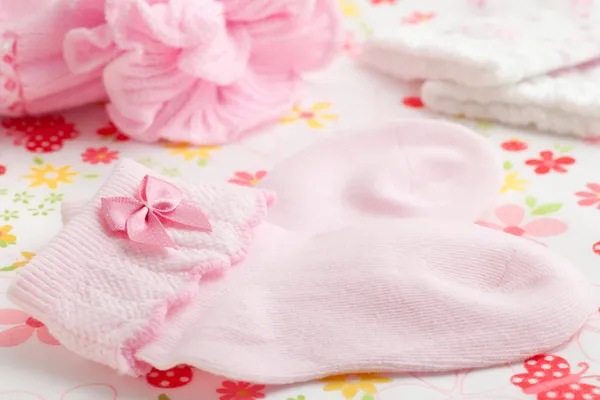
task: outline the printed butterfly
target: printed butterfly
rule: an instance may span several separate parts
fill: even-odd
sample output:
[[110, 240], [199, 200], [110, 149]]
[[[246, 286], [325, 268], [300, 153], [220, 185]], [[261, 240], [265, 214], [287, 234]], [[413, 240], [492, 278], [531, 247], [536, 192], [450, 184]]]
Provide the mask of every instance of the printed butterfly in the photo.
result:
[[600, 399], [600, 387], [586, 383], [580, 383], [583, 378], [600, 378], [597, 376], [582, 376], [589, 368], [589, 364], [585, 362], [578, 363], [578, 367], [582, 368], [580, 372], [575, 373], [571, 373], [571, 365], [563, 358], [556, 355], [537, 355], [528, 359], [524, 363], [524, 367], [528, 372], [514, 375], [510, 378], [513, 385], [520, 387], [525, 394], [533, 394], [537, 395], [537, 400], [595, 400]]

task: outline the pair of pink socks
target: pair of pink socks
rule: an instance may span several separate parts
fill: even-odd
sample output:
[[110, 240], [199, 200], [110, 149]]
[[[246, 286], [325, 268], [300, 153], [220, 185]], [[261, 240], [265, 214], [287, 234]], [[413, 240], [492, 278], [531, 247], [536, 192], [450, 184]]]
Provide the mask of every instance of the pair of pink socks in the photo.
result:
[[107, 101], [107, 111], [112, 121], [128, 136], [146, 142], [154, 142], [161, 139], [198, 144], [219, 144], [232, 142], [257, 127], [275, 120], [293, 104], [302, 73], [324, 67], [333, 59], [341, 45], [341, 23], [335, 0], [254, 0], [250, 2], [235, 0], [45, 0], [36, 2], [33, 13], [24, 0], [1, 0], [0, 5], [0, 115], [16, 116], [48, 113], [100, 101]]
[[494, 205], [501, 182], [500, 164], [488, 143], [463, 127], [441, 122], [407, 120], [390, 123], [369, 132], [347, 132], [306, 149], [277, 166], [257, 188], [202, 182], [167, 181], [131, 161], [123, 161], [94, 197], [84, 204], [64, 206], [65, 228], [20, 273], [8, 292], [11, 300], [45, 323], [66, 348], [131, 376], [143, 373], [151, 366], [164, 370], [182, 362], [233, 379], [267, 383], [289, 383], [349, 372], [425, 372], [489, 366], [519, 360], [565, 343], [581, 326], [593, 307], [586, 281], [574, 266], [535, 243], [472, 224], [476, 219]]

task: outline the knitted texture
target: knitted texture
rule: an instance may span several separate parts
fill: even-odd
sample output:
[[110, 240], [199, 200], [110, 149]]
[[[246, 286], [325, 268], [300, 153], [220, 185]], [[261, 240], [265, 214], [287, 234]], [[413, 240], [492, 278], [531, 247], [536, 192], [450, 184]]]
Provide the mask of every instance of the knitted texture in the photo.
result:
[[72, 73], [65, 62], [62, 53], [63, 40], [67, 31], [75, 27], [92, 26], [102, 20], [102, 13], [83, 0], [71, 1], [46, 1], [36, 4], [36, 12], [31, 13], [31, 7], [28, 13], [23, 13], [23, 7], [32, 1], [19, 2], [23, 5], [17, 5], [17, 0], [9, 0], [0, 6], [4, 20], [0, 18], [0, 115], [42, 114], [103, 100], [106, 96], [99, 71], [77, 75]]
[[[404, 119], [386, 122], [374, 127], [338, 132], [333, 137], [314, 144], [281, 162], [259, 183], [258, 187], [277, 193], [278, 201], [269, 210], [266, 221], [288, 229], [316, 232], [340, 228], [345, 226], [393, 218], [424, 217], [442, 217], [465, 221], [473, 221], [484, 218], [487, 212], [495, 208], [503, 179], [502, 163], [497, 150], [484, 138], [461, 125], [437, 121]], [[63, 202], [62, 211], [65, 223], [78, 213], [80, 208], [88, 199]], [[298, 185], [298, 182], [310, 182], [310, 185]]]
[[595, 309], [589, 286], [579, 270], [544, 247], [516, 237], [475, 225], [441, 220], [406, 219], [381, 222], [332, 231], [310, 237], [263, 224], [259, 227], [246, 261], [218, 280], [206, 281], [190, 306], [177, 316], [161, 336], [138, 353], [139, 358], [163, 370], [182, 362], [230, 379], [279, 384], [308, 380], [335, 374], [363, 372], [431, 372], [491, 366], [519, 360], [548, 350], [568, 341]]
[[598, 22], [600, 18], [600, 9], [591, 1], [553, 0], [549, 1], [507, 2], [496, 1], [466, 2], [458, 1], [450, 2], [453, 7], [422, 26], [385, 31], [375, 29], [375, 34], [370, 38], [360, 59], [369, 66], [402, 79], [426, 81], [422, 88], [422, 100], [429, 109], [446, 114], [498, 121], [517, 126], [533, 126], [543, 131], [587, 137], [598, 136], [600, 126], [595, 111], [599, 105], [600, 93], [596, 88], [600, 78], [598, 63], [600, 54]]
[[[11, 299], [48, 325], [59, 341], [80, 354], [132, 375], [140, 371], [123, 362], [115, 362], [114, 346], [120, 344], [118, 355], [133, 348], [134, 365], [149, 365], [164, 370], [182, 362], [231, 379], [267, 383], [290, 383], [348, 372], [425, 372], [489, 366], [519, 360], [563, 344], [578, 330], [594, 307], [588, 284], [576, 268], [537, 244], [506, 234], [471, 224], [434, 219], [387, 220], [318, 234], [290, 231], [265, 222], [258, 226], [246, 259], [226, 274], [202, 281], [199, 285], [173, 273], [152, 273], [152, 269], [164, 269], [163, 261], [157, 256], [151, 265], [138, 263], [134, 280], [127, 272], [133, 256], [121, 252], [112, 257], [97, 256], [84, 262], [73, 256], [79, 243], [60, 243], [66, 232], [75, 233], [81, 217], [77, 216], [59, 237], [18, 276], [9, 293]], [[146, 324], [150, 316], [160, 315], [165, 323], [143, 342], [132, 335], [140, 323]], [[72, 256], [59, 263], [49, 256], [60, 244], [63, 252]], [[160, 312], [147, 309], [161, 303]], [[102, 350], [102, 344], [114, 350]]]
[[422, 98], [427, 107], [442, 113], [452, 115], [462, 115], [472, 118], [492, 120], [516, 126], [533, 126], [540, 130], [560, 134], [573, 135], [581, 137], [598, 137], [600, 133], [600, 119], [597, 112], [600, 106], [600, 62], [594, 61], [575, 67], [566, 69], [511, 85], [488, 88], [472, 88], [447, 82], [435, 81], [426, 82], [422, 88]]
[[96, 195], [35, 261], [27, 271], [20, 275], [11, 291], [12, 299], [30, 313], [39, 316], [67, 348], [85, 357], [108, 365], [122, 372], [139, 373], [146, 367], [136, 361], [135, 354], [138, 349], [155, 338], [162, 330], [176, 310], [191, 301], [198, 290], [198, 283], [205, 274], [218, 272], [238, 263], [244, 258], [251, 239], [252, 228], [260, 223], [274, 198], [264, 191], [230, 185], [220, 186], [174, 182], [183, 193], [184, 198], [202, 208], [212, 226], [212, 232], [193, 231], [170, 225], [163, 226], [179, 249], [164, 249], [132, 242], [108, 229], [99, 214], [102, 198], [135, 195], [144, 175], [152, 175], [151, 171], [131, 161], [123, 161]]
[[[394, 29], [387, 27], [376, 28], [367, 41], [360, 59], [367, 65], [399, 78], [407, 80], [442, 80], [472, 87], [483, 87], [510, 84], [561, 68], [592, 60], [600, 55], [600, 30], [594, 20], [582, 18], [571, 0], [533, 0], [525, 2], [503, 1], [491, 1], [475, 7], [469, 2], [455, 0], [446, 2], [443, 12], [436, 18], [424, 24]], [[420, 8], [425, 6], [419, 1]]]
[[291, 106], [300, 74], [326, 65], [336, 54], [341, 44], [340, 20], [334, 0], [257, 0], [252, 2], [204, 0], [155, 1], [145, 0], [94, 0], [99, 4], [104, 4], [105, 20], [96, 26], [74, 29], [67, 34], [64, 47], [65, 57], [73, 73], [87, 73], [103, 70], [103, 79], [110, 101], [107, 110], [114, 123], [129, 136], [148, 142], [164, 139], [201, 144], [219, 144], [233, 141], [257, 126], [275, 119]]
[[[440, 121], [404, 119], [388, 121], [379, 125], [337, 132], [335, 136], [307, 148], [279, 163], [257, 186], [277, 193], [278, 201], [270, 210], [267, 221], [289, 229], [316, 231], [327, 230], [374, 221], [385, 221], [391, 218], [442, 217], [465, 221], [474, 221], [483, 217], [496, 206], [503, 180], [503, 172], [498, 150], [487, 140], [464, 126]], [[298, 185], [297, 182], [310, 182], [310, 185]]]
[[[480, 210], [486, 208], [477, 202], [499, 193], [499, 183], [479, 192], [476, 186], [488, 180], [496, 181], [498, 163], [492, 149], [468, 130], [446, 123], [405, 121], [377, 129], [369, 135], [346, 132], [312, 147], [314, 165], [308, 170], [304, 151], [277, 166], [264, 186], [277, 189], [282, 198], [268, 210], [271, 216], [257, 227], [245, 260], [226, 274], [200, 281], [198, 292], [174, 312], [158, 333], [135, 353], [136, 364], [166, 369], [182, 362], [231, 379], [269, 383], [290, 383], [346, 372], [424, 372], [488, 366], [522, 359], [564, 343], [580, 328], [593, 306], [588, 284], [575, 267], [543, 247], [519, 238], [471, 224], [478, 212], [468, 212], [465, 204]], [[448, 171], [447, 179], [482, 197], [452, 197], [453, 191], [447, 189], [448, 204], [437, 199], [444, 187], [441, 171]], [[70, 232], [88, 205], [62, 208]], [[452, 161], [464, 159], [469, 151], [478, 162], [467, 169], [480, 172], [472, 176]], [[456, 221], [440, 218], [436, 207], [457, 207]], [[295, 192], [289, 183], [300, 179], [317, 184]], [[23, 290], [19, 278], [9, 293], [18, 302]], [[342, 183], [325, 187], [328, 173], [336, 175]], [[368, 160], [353, 169], [359, 154]], [[430, 208], [415, 205], [430, 200]], [[153, 281], [143, 287], [163, 287]], [[402, 169], [407, 163], [414, 166], [409, 172]], [[433, 218], [423, 219], [402, 217], [428, 216]], [[418, 176], [420, 185], [409, 179]], [[48, 282], [42, 273], [35, 277]], [[121, 372], [136, 372], [125, 367]]]

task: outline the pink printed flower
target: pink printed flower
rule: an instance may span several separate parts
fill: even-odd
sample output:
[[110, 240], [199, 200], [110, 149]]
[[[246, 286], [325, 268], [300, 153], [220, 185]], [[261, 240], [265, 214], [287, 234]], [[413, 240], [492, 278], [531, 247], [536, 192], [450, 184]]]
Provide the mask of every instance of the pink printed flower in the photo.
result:
[[349, 31], [348, 30], [345, 34], [345, 38], [344, 43], [342, 47], [343, 51], [345, 52], [350, 56], [354, 56], [358, 54], [359, 50], [359, 46], [355, 40], [354, 37], [353, 33]]
[[5, 330], [0, 332], [0, 347], [10, 347], [17, 346], [24, 343], [31, 338], [35, 331], [39, 340], [43, 343], [50, 345], [60, 345], [57, 339], [52, 336], [45, 325], [38, 320], [19, 310], [5, 309], [0, 309], [0, 325], [15, 325]]
[[582, 191], [575, 193], [576, 196], [583, 197], [577, 202], [581, 206], [593, 206], [597, 204], [597, 209], [600, 209], [600, 184], [596, 183], [591, 183], [586, 185], [592, 192]]
[[563, 233], [567, 230], [567, 226], [564, 222], [551, 218], [539, 218], [523, 224], [525, 216], [525, 211], [523, 207], [511, 204], [507, 204], [499, 207], [495, 210], [495, 214], [501, 224], [493, 223], [479, 220], [476, 224], [505, 232], [516, 236], [520, 236], [528, 238], [537, 237], [546, 237], [558, 235]]
[[230, 183], [246, 186], [253, 186], [260, 182], [266, 175], [268, 171], [260, 170], [253, 175], [247, 172], [237, 172], [234, 174], [234, 178], [228, 180], [229, 184]]
[[547, 150], [539, 153], [542, 159], [530, 159], [525, 162], [525, 164], [531, 166], [535, 166], [535, 173], [540, 174], [546, 174], [551, 171], [562, 173], [567, 173], [566, 165], [572, 165], [575, 163], [575, 159], [571, 157], [565, 156], [554, 159], [554, 155], [552, 151]]
[[410, 16], [403, 18], [402, 22], [406, 24], [419, 24], [430, 20], [434, 18], [435, 18], [436, 14], [433, 12], [422, 13], [420, 12], [413, 12]]
[[592, 247], [593, 252], [598, 255], [600, 255], [600, 241], [597, 241]]
[[591, 145], [600, 145], [600, 136], [596, 137], [591, 137], [583, 139], [583, 141]]
[[119, 151], [111, 151], [106, 147], [99, 148], [88, 148], [85, 152], [81, 154], [82, 160], [83, 161], [94, 165], [100, 163], [109, 164], [113, 161], [118, 159]]
[[261, 391], [266, 387], [263, 385], [255, 385], [245, 382], [223, 381], [221, 388], [217, 389], [217, 393], [222, 394], [219, 400], [252, 400], [265, 398], [265, 394]]

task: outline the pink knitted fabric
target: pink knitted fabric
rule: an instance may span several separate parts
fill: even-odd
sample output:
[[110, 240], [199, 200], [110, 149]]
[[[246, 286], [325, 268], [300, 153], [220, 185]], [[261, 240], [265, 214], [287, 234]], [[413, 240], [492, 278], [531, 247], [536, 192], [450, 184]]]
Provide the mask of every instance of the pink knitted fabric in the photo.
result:
[[390, 121], [376, 126], [337, 133], [331, 138], [311, 146], [278, 164], [258, 186], [276, 192], [279, 200], [269, 213], [268, 221], [290, 229], [320, 231], [377, 220], [387, 220], [391, 217], [401, 218], [414, 217], [442, 217], [471, 222], [481, 218], [495, 207], [503, 180], [502, 164], [498, 152], [489, 141], [469, 129], [457, 124], [428, 120], [405, 119]]
[[139, 140], [151, 142], [163, 139], [201, 144], [219, 144], [233, 141], [257, 126], [275, 119], [291, 105], [300, 73], [324, 66], [333, 58], [340, 44], [340, 22], [334, 0], [255, 0], [251, 1], [229, 0], [180, 0], [176, 1], [124, 0], [95, 0], [91, 3], [105, 4], [105, 21], [93, 27], [84, 27], [70, 31], [65, 40], [65, 58], [74, 73], [91, 73], [103, 69], [103, 80], [111, 102], [107, 109], [112, 120], [123, 132]]
[[[331, 138], [312, 145], [280, 163], [260, 182], [259, 187], [277, 193], [279, 201], [270, 209], [267, 221], [287, 229], [311, 231], [322, 231], [377, 220], [412, 217], [441, 217], [470, 222], [483, 218], [486, 212], [494, 209], [502, 183], [502, 165], [498, 152], [489, 141], [461, 125], [438, 121], [405, 119], [390, 121], [374, 127], [338, 132]], [[63, 222], [69, 220], [88, 199], [63, 202]]]
[[[517, 360], [560, 345], [578, 330], [593, 307], [587, 284], [577, 269], [545, 248], [516, 237], [467, 223], [436, 219], [379, 220], [321, 233], [288, 230], [262, 220], [272, 198], [259, 189], [176, 182], [186, 200], [203, 208], [212, 227], [212, 232], [190, 231], [164, 225], [179, 249], [147, 247], [105, 227], [99, 208], [103, 197], [132, 197], [151, 170], [124, 160], [98, 193], [47, 247], [23, 269], [8, 292], [11, 299], [34, 317], [41, 319], [68, 349], [128, 374], [137, 375], [151, 365], [162, 370], [183, 362], [228, 378], [268, 383], [297, 382], [336, 373], [369, 371], [394, 372], [442, 371], [460, 368], [482, 367]], [[238, 262], [235, 268], [206, 280], [206, 274]]]
[[99, 71], [77, 75], [72, 73], [65, 62], [62, 53], [63, 40], [66, 32], [75, 27], [95, 26], [103, 20], [102, 12], [86, 0], [66, 1], [39, 1], [3, 0], [0, 4], [0, 115], [16, 116], [26, 114], [40, 114], [69, 108], [105, 99], [106, 95]]
[[[61, 343], [86, 357], [123, 371], [135, 368], [135, 352], [157, 336], [175, 311], [191, 301], [198, 290], [198, 282], [203, 275], [220, 271], [238, 263], [244, 258], [252, 235], [252, 229], [261, 222], [274, 198], [268, 192], [231, 185], [189, 184], [177, 182], [176, 186], [182, 191], [184, 200], [201, 207], [211, 223], [211, 232], [184, 229], [178, 224], [163, 225], [167, 233], [176, 245], [176, 249], [149, 246], [124, 239], [122, 235], [112, 232], [111, 227], [99, 216], [102, 200], [113, 197], [128, 198], [136, 194], [146, 175], [152, 176], [151, 171], [132, 161], [125, 160], [119, 164], [107, 182], [86, 207], [53, 241], [43, 253], [39, 263], [14, 283], [13, 292], [15, 302], [45, 314], [44, 320], [61, 332]], [[89, 324], [77, 322], [84, 314], [98, 322]], [[38, 273], [45, 274], [48, 281], [35, 283]], [[57, 267], [51, 272], [45, 270], [51, 263]], [[98, 305], [104, 310], [99, 314], [92, 310]], [[71, 287], [57, 287], [53, 283], [60, 283]], [[124, 324], [123, 318], [132, 322]], [[71, 296], [62, 290], [71, 291]]]

